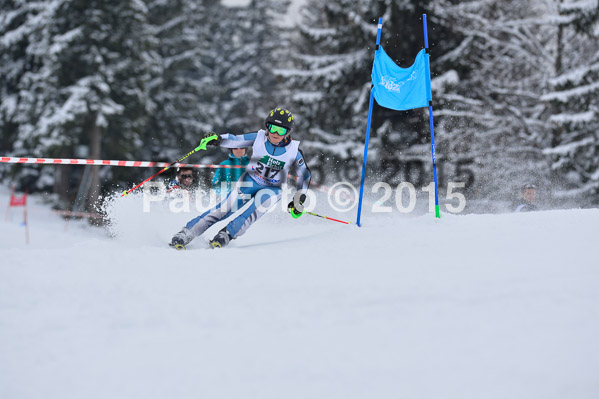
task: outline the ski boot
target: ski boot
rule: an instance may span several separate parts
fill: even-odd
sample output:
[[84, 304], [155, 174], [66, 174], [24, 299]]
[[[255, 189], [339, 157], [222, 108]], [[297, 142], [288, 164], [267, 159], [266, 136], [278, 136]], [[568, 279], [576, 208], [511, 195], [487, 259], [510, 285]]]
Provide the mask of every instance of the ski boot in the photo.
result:
[[184, 250], [186, 249], [185, 245], [187, 245], [193, 238], [192, 234], [191, 233], [187, 228], [183, 228], [181, 231], [174, 235], [170, 244], [169, 245], [174, 248], [178, 250]]
[[232, 238], [228, 232], [225, 227], [225, 228], [221, 229], [214, 238], [210, 241], [210, 245], [214, 248], [221, 248], [225, 246], [229, 243]]

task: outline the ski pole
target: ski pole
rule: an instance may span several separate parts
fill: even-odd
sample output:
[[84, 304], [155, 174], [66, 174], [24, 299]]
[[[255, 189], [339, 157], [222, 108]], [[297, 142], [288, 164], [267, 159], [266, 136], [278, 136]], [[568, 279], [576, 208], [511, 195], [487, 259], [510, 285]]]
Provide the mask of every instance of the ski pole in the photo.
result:
[[128, 190], [124, 191], [121, 197], [128, 196], [130, 192], [138, 188], [158, 175], [162, 173], [171, 167], [180, 162], [194, 153], [200, 150], [206, 150], [207, 143], [218, 138], [216, 134], [202, 139], [200, 145], [179, 159], [175, 161], [158, 172], [140, 183], [134, 187]]
[[324, 216], [314, 213], [306, 211], [304, 213], [314, 216], [337, 222], [346, 224], [350, 224], [353, 222], [348, 222], [336, 219], [329, 217]]

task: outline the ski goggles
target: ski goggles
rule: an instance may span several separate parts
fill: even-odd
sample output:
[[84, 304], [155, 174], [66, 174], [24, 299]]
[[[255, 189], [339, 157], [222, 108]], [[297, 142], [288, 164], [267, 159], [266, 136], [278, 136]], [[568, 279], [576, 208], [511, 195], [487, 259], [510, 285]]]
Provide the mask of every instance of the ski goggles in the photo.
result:
[[283, 127], [271, 124], [270, 123], [267, 127], [269, 132], [275, 134], [282, 136], [286, 135], [288, 133], [288, 129]]

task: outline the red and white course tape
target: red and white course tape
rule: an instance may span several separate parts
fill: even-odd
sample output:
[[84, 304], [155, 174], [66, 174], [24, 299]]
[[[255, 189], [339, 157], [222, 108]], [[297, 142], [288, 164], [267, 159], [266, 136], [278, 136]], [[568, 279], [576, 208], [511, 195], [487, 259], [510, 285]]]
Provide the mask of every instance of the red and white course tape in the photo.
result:
[[[78, 165], [102, 165], [128, 167], [167, 167], [171, 163], [143, 161], [129, 161], [107, 160], [77, 159], [36, 158], [4, 157], [0, 157], [0, 163], [21, 164], [31, 164]], [[195, 164], [184, 164], [183, 163], [172, 166], [200, 168], [245, 168], [245, 166], [237, 165], [217, 165]]]
[[[102, 165], [128, 167], [166, 167], [170, 165], [169, 163], [144, 161], [128, 161], [106, 160], [78, 159], [35, 158], [5, 157], [0, 157], [0, 163], [19, 164], [30, 164], [79, 165]], [[210, 168], [244, 168], [247, 166], [237, 165], [221, 165], [199, 164], [185, 164], [181, 163], [173, 166], [174, 167]], [[311, 185], [320, 191], [329, 192], [330, 188], [327, 186], [314, 183]]]

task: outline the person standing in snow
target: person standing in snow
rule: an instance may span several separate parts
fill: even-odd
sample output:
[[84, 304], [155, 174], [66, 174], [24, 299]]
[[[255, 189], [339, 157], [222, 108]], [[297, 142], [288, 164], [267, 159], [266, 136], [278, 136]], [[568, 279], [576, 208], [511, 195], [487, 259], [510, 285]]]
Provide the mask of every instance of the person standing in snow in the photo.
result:
[[178, 190], [183, 190], [189, 192], [191, 192], [193, 181], [194, 183], [194, 175], [193, 168], [189, 167], [178, 167], [176, 173], [176, 178], [168, 183], [167, 190], [168, 194], [178, 192]]
[[534, 203], [536, 199], [536, 186], [533, 184], [527, 184], [522, 187], [520, 197], [520, 201], [515, 208], [515, 212], [523, 212], [536, 211], [537, 207]]
[[[238, 181], [244, 171], [242, 168], [218, 168], [212, 180], [212, 188], [223, 195], [231, 191], [232, 185]], [[229, 166], [237, 166], [235, 165], [246, 166], [249, 164], [249, 158], [247, 155], [247, 148], [232, 148], [227, 160], [220, 163], [220, 165]]]
[[293, 140], [290, 134], [295, 119], [289, 110], [277, 108], [269, 112], [265, 120], [266, 130], [261, 129], [256, 132], [239, 135], [209, 133], [203, 138], [211, 140], [207, 144], [227, 148], [252, 148], [252, 158], [233, 189], [222, 202], [187, 223], [185, 227], [173, 237], [170, 245], [177, 249], [184, 249], [186, 245], [215, 223], [228, 217], [236, 212], [250, 201], [251, 205], [233, 219], [209, 242], [213, 248], [225, 247], [231, 240], [243, 235], [251, 225], [266, 213], [268, 209], [278, 202], [282, 196], [282, 184], [286, 182], [289, 170], [294, 167], [298, 177], [296, 200], [288, 203], [288, 211], [296, 218], [303, 214], [303, 205], [310, 182], [311, 174], [302, 153], [299, 149], [299, 141]]
[[167, 200], [184, 199], [190, 204], [194, 197], [193, 187], [194, 180], [194, 172], [192, 167], [178, 167], [176, 173], [176, 178], [168, 183], [167, 188]]

